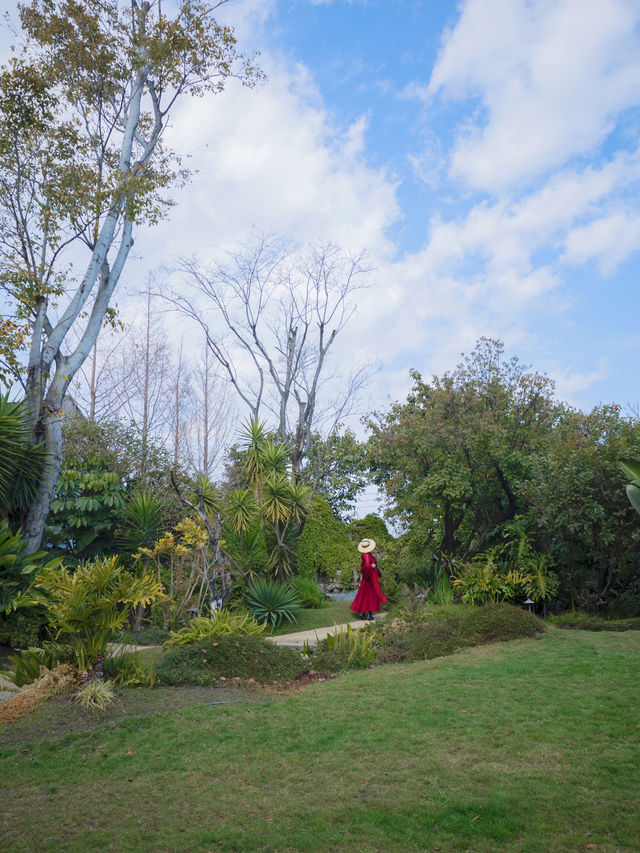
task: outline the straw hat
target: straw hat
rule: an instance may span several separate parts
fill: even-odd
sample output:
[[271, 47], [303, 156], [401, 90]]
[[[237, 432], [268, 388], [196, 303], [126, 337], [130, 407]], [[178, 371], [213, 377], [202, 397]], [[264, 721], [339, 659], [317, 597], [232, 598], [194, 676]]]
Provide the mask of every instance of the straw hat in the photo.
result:
[[376, 545], [375, 541], [372, 539], [364, 539], [357, 545], [359, 553], [370, 553], [375, 549]]

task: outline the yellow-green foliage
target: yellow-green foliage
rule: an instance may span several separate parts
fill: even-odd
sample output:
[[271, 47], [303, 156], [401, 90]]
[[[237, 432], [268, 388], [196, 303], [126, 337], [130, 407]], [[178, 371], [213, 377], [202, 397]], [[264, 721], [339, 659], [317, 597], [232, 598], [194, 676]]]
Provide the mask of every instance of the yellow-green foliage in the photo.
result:
[[107, 681], [91, 680], [81, 687], [76, 694], [76, 699], [85, 710], [98, 710], [102, 711], [115, 701], [115, 691], [111, 683]]
[[304, 529], [296, 544], [296, 559], [299, 575], [315, 579], [320, 575], [336, 578], [338, 570], [343, 584], [348, 587], [351, 583], [353, 570], [358, 568], [360, 560], [357, 550], [350, 540], [346, 525], [334, 516], [329, 504], [321, 498], [315, 497], [311, 504]]
[[167, 649], [191, 644], [210, 637], [231, 635], [258, 636], [264, 634], [266, 630], [266, 625], [259, 624], [251, 615], [224, 610], [217, 612], [212, 618], [202, 617], [195, 617], [188, 626], [176, 632], [172, 632], [170, 637], [162, 647]]

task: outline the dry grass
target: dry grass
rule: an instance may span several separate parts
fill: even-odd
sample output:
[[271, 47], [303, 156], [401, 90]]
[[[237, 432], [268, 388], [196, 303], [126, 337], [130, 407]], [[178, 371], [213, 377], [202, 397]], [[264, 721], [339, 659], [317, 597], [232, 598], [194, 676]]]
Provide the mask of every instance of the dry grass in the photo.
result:
[[50, 671], [41, 666], [41, 676], [35, 681], [21, 688], [14, 697], [0, 704], [0, 723], [8, 723], [19, 719], [31, 710], [46, 698], [54, 694], [70, 688], [76, 684], [77, 674], [75, 668], [67, 664], [62, 664]]

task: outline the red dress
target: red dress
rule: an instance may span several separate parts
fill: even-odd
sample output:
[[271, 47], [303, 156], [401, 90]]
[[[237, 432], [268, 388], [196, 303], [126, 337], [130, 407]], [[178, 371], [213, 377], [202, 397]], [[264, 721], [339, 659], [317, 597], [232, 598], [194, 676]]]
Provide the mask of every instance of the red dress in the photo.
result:
[[378, 578], [381, 574], [375, 559], [371, 553], [363, 553], [361, 559], [361, 565], [360, 569], [362, 577], [361, 583], [357, 594], [350, 608], [353, 612], [363, 613], [379, 611], [381, 603], [387, 601], [380, 588]]

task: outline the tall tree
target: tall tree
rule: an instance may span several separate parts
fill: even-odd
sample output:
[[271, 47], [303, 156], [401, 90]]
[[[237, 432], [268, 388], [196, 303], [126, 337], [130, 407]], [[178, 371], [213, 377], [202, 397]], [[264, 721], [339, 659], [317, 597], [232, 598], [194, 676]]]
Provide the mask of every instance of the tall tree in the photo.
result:
[[422, 553], [434, 553], [448, 564], [453, 558], [467, 560], [483, 550], [494, 531], [528, 509], [524, 486], [530, 478], [534, 455], [546, 442], [557, 414], [552, 396], [553, 384], [547, 377], [527, 370], [516, 358], [505, 360], [503, 343], [481, 337], [473, 353], [465, 358], [455, 371], [425, 383], [417, 372], [413, 372], [414, 386], [406, 403], [394, 405], [389, 412], [374, 416], [369, 423], [372, 434], [368, 445], [375, 482], [387, 492], [394, 516], [412, 530], [412, 535]]
[[[24, 520], [30, 550], [39, 547], [59, 471], [61, 450], [60, 412], [67, 388], [93, 347], [132, 246], [135, 227], [155, 223], [169, 204], [162, 192], [186, 175], [160, 141], [170, 115], [182, 96], [222, 90], [229, 76], [239, 76], [245, 84], [253, 84], [259, 75], [253, 65], [238, 55], [233, 31], [216, 23], [212, 13], [221, 3], [187, 0], [172, 7], [171, 15], [158, 0], [105, 0], [90, 4], [69, 0], [30, 0], [19, 7], [26, 48], [0, 74], [0, 284], [32, 329], [25, 394], [34, 424], [33, 441], [43, 437], [50, 460], [38, 494]], [[63, 347], [75, 323], [81, 326], [78, 343], [68, 354]]]
[[[181, 267], [193, 296], [184, 287], [172, 297], [174, 304], [186, 315], [198, 322], [205, 332], [208, 347], [222, 369], [224, 375], [256, 422], [267, 414], [274, 425], [279, 439], [290, 447], [291, 477], [298, 481], [310, 449], [314, 429], [330, 435], [349, 412], [357, 392], [369, 375], [369, 365], [351, 372], [339, 389], [339, 371], [330, 365], [330, 354], [336, 338], [355, 312], [354, 293], [365, 284], [366, 269], [364, 254], [350, 255], [331, 245], [310, 246], [302, 253], [286, 242], [258, 235], [257, 239], [230, 255], [221, 256], [208, 267], [196, 260], [183, 260]], [[221, 319], [224, 331], [218, 331]]]

